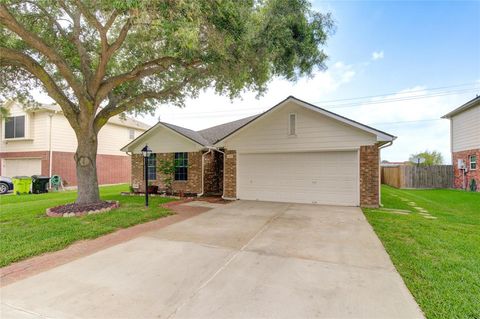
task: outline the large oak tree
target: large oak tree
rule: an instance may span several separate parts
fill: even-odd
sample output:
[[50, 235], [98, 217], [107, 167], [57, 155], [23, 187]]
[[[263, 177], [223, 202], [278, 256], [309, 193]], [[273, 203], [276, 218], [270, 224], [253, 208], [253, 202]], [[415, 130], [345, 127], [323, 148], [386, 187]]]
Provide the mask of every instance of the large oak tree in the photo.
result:
[[58, 104], [75, 132], [78, 144], [75, 156], [78, 184], [77, 203], [99, 202], [99, 195], [96, 168], [97, 134], [112, 116], [128, 113], [153, 112], [156, 105], [163, 103], [181, 106], [186, 97], [196, 96], [201, 89], [213, 87], [217, 93], [235, 97], [245, 90], [264, 92], [270, 79], [277, 76], [292, 80], [304, 75], [310, 75], [315, 68], [323, 69], [326, 55], [322, 49], [332, 28], [332, 21], [329, 15], [313, 11], [308, 1], [301, 0], [52, 0], [0, 0], [0, 75], [1, 95], [3, 99], [11, 98], [32, 101], [31, 89], [40, 87]]

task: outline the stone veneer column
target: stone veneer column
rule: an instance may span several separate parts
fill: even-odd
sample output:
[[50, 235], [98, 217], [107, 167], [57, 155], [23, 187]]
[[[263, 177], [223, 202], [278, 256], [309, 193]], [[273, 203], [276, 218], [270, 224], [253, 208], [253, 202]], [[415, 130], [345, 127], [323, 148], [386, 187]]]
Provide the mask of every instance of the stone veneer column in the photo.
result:
[[380, 169], [379, 162], [380, 151], [377, 145], [360, 146], [360, 206], [365, 207], [378, 207], [380, 203], [379, 201], [380, 181]]
[[232, 198], [232, 199], [236, 198], [236, 172], [237, 160], [236, 151], [232, 150], [225, 150], [224, 168], [225, 166], [224, 173], [224, 197], [227, 198]]

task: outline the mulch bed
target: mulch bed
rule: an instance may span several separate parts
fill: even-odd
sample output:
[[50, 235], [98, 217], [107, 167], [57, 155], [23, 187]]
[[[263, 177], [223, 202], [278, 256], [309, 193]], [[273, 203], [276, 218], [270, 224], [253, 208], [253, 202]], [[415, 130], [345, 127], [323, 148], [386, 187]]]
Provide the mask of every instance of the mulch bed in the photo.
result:
[[119, 201], [103, 201], [98, 203], [86, 204], [77, 204], [75, 203], [58, 206], [47, 209], [46, 212], [47, 216], [54, 217], [71, 217], [87, 215], [101, 213], [106, 212], [119, 207]]

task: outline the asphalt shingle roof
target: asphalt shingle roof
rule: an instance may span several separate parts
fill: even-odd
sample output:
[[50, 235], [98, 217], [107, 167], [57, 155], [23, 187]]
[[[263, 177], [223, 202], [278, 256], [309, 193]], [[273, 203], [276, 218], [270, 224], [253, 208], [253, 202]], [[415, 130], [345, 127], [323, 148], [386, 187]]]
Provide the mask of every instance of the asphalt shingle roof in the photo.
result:
[[160, 123], [167, 127], [188, 138], [202, 145], [207, 146], [213, 146], [217, 142], [238, 129], [251, 121], [260, 115], [259, 114], [234, 121], [215, 126], [202, 130], [198, 131], [194, 131], [180, 126], [174, 125], [169, 123], [161, 122]]
[[182, 127], [168, 123], [163, 122], [159, 122], [169, 128], [186, 137], [202, 145], [206, 146], [210, 146], [212, 144], [200, 134], [198, 132]]
[[256, 118], [261, 114], [256, 115], [244, 118], [231, 122], [226, 123], [208, 128], [203, 130], [197, 132], [212, 144], [212, 145], [238, 129]]

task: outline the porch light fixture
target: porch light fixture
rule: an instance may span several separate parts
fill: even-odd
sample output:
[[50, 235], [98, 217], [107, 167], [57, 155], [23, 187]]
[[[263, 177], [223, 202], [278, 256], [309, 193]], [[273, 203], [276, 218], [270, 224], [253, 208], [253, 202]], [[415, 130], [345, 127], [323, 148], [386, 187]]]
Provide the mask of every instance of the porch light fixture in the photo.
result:
[[144, 158], [144, 165], [145, 189], [145, 207], [147, 207], [149, 206], [148, 199], [148, 159], [152, 153], [152, 150], [147, 146], [149, 145], [145, 145], [145, 146], [141, 151]]

